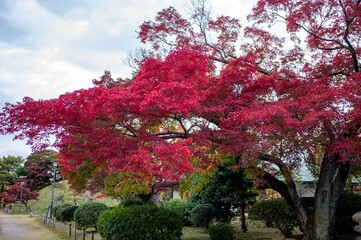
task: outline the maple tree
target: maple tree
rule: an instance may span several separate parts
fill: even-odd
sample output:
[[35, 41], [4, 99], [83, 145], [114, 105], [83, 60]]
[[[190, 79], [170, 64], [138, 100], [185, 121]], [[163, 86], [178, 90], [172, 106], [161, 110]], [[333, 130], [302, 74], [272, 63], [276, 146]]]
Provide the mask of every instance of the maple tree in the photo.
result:
[[11, 204], [16, 202], [16, 200], [15, 196], [11, 195], [8, 195], [7, 192], [2, 192], [4, 193], [0, 193], [0, 199], [2, 204], [7, 205], [5, 204], [10, 204], [10, 208], [11, 208]]
[[[26, 183], [25, 182], [22, 188], [21, 185], [22, 180], [18, 180], [14, 185], [9, 188], [7, 192], [2, 194], [0, 198], [3, 198], [5, 204], [14, 203], [20, 201], [20, 199], [27, 209], [28, 200], [38, 200], [39, 194], [39, 193], [35, 191], [31, 191], [28, 187]], [[21, 192], [21, 187], [22, 189], [22, 195]]]
[[24, 179], [23, 180], [31, 190], [40, 190], [47, 186], [51, 185], [51, 179], [53, 178], [53, 174], [51, 174], [51, 170], [53, 170], [48, 166], [52, 166], [51, 162], [48, 160], [41, 160], [36, 163], [33, 163], [27, 166], [26, 169], [27, 173]]
[[[305, 232], [304, 239], [330, 239], [337, 201], [346, 183], [350, 167], [360, 161], [361, 83], [359, 60], [361, 53], [360, 45], [361, 9], [359, 0], [319, 1], [260, 0], [249, 17], [254, 22], [254, 26], [243, 28], [244, 42], [240, 38], [241, 25], [237, 19], [222, 16], [213, 20], [202, 1], [194, 2], [194, 10], [190, 19], [185, 19], [172, 7], [159, 12], [154, 21], [147, 21], [141, 26], [139, 37], [141, 41], [152, 45], [154, 58], [146, 58], [137, 62], [139, 67], [132, 80], [113, 80], [107, 71], [93, 88], [65, 94], [56, 99], [38, 101], [25, 97], [21, 103], [5, 105], [0, 116], [0, 130], [1, 134], [16, 133], [15, 139], [25, 139], [37, 149], [45, 148], [50, 144], [49, 135], [55, 135], [56, 140], [53, 146], [59, 149], [64, 176], [70, 176], [82, 169], [104, 168], [113, 171], [133, 173], [135, 177], [152, 181], [161, 178], [175, 181], [181, 176], [198, 168], [205, 168], [220, 163], [214, 150], [235, 155], [238, 166], [253, 170], [254, 175], [281, 194], [296, 210], [302, 228]], [[318, 157], [321, 165], [313, 209], [308, 209], [297, 192], [293, 172], [305, 161], [310, 161]], [[288, 35], [281, 37], [266, 31], [267, 26], [284, 21]], [[276, 173], [282, 174], [284, 181], [277, 178]], [[175, 123], [181, 129], [173, 129]], [[91, 172], [86, 178], [92, 178]]]

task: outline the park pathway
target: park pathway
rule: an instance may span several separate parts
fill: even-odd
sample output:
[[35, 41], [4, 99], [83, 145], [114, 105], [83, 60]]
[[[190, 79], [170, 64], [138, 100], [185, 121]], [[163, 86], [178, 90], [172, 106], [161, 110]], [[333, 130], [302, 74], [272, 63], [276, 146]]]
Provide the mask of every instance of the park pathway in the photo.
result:
[[49, 229], [44, 225], [35, 219], [27, 215], [10, 215], [4, 212], [5, 211], [0, 211], [0, 240], [59, 240], [68, 239], [64, 237]]

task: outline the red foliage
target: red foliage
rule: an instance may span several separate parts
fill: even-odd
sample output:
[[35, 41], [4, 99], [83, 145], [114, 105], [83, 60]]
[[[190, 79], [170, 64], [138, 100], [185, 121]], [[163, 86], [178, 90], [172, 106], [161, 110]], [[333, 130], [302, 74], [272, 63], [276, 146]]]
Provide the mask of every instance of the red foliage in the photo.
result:
[[[7, 192], [0, 195], [0, 199], [3, 198], [4, 202], [6, 204], [18, 202], [21, 198], [23, 204], [27, 207], [27, 204], [29, 200], [38, 200], [39, 194], [38, 192], [34, 191], [32, 191], [28, 188], [26, 183], [25, 182], [22, 188], [21, 186], [21, 182], [23, 181], [18, 180], [14, 185], [9, 188]], [[21, 193], [21, 187], [22, 189], [22, 196]]]
[[39, 190], [51, 184], [50, 179], [52, 178], [52, 174], [50, 172], [52, 169], [48, 166], [52, 166], [51, 161], [47, 160], [40, 160], [39, 162], [30, 164], [26, 169], [27, 173], [26, 177], [23, 180], [26, 184], [31, 190]]
[[0, 200], [2, 200], [4, 204], [8, 204], [15, 203], [16, 201], [16, 196], [12, 195], [9, 195], [5, 192], [1, 193], [0, 194]]

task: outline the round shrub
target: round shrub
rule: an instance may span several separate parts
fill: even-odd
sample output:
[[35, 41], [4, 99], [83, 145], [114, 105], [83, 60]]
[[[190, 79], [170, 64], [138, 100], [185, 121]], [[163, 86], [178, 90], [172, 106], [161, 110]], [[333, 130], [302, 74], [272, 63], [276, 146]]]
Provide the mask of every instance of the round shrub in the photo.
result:
[[208, 231], [210, 236], [210, 239], [213, 240], [233, 240], [234, 238], [234, 230], [231, 224], [230, 223], [220, 222], [216, 224], [210, 226]]
[[101, 214], [98, 221], [98, 226], [99, 232], [103, 238], [107, 238], [109, 240], [130, 239], [139, 240], [180, 240], [182, 233], [182, 219], [178, 214], [169, 210], [152, 205], [147, 205], [141, 206], [133, 205], [133, 206], [125, 208], [121, 206], [110, 211], [106, 211]]
[[97, 221], [100, 214], [102, 212], [110, 209], [105, 204], [101, 203], [94, 202], [90, 202], [82, 205], [75, 211], [74, 216], [75, 223], [77, 228], [80, 229], [84, 229], [88, 228], [93, 227], [97, 230]]
[[125, 200], [124, 200], [121, 205], [124, 207], [127, 207], [135, 205], [140, 206], [140, 205], [144, 205], [145, 203], [139, 198], [130, 198]]
[[188, 202], [187, 200], [177, 199], [172, 199], [163, 203], [163, 207], [172, 211], [175, 212], [182, 217], [183, 225], [186, 225], [188, 221], [188, 215], [186, 209]]
[[295, 211], [292, 207], [287, 204], [286, 200], [282, 199], [275, 199], [273, 200], [267, 200], [258, 202], [254, 204], [248, 212], [248, 216], [252, 219], [260, 219], [264, 220], [267, 225], [273, 227], [278, 228], [285, 237], [288, 238], [292, 236], [292, 232], [295, 226], [299, 226], [299, 221], [297, 215]]
[[214, 206], [210, 204], [199, 204], [191, 210], [189, 218], [192, 224], [197, 227], [203, 227], [208, 228], [213, 219], [215, 219], [217, 212]]
[[341, 195], [337, 204], [336, 212], [335, 227], [338, 233], [345, 234], [354, 232], [354, 226], [358, 224], [352, 220], [352, 216], [357, 212], [361, 211], [361, 195], [352, 193], [353, 192], [343, 192]]
[[60, 218], [58, 214], [59, 210], [63, 208], [66, 208], [72, 206], [72, 205], [68, 203], [64, 203], [59, 205], [58, 205], [54, 207], [53, 208], [53, 216], [58, 220], [60, 220]]
[[74, 219], [74, 214], [78, 207], [79, 206], [67, 206], [69, 207], [65, 207], [58, 209], [57, 214], [59, 218], [59, 220], [63, 222], [68, 221], [66, 222], [73, 221]]

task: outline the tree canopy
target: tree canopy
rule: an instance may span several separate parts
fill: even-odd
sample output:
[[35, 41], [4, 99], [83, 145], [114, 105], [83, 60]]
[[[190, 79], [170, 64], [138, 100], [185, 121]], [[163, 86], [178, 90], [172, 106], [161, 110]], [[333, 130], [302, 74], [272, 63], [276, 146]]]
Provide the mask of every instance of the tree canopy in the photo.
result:
[[[249, 18], [255, 24], [245, 28], [241, 37], [239, 20], [223, 16], [213, 19], [207, 10], [204, 1], [194, 1], [193, 15], [186, 20], [173, 7], [160, 11], [154, 21], [147, 21], [140, 28], [139, 37], [142, 42], [151, 44], [153, 48], [152, 56], [139, 61], [138, 70], [132, 80], [113, 80], [108, 71], [91, 89], [75, 91], [50, 100], [35, 100], [25, 97], [22, 102], [6, 105], [0, 116], [0, 133], [16, 133], [16, 139], [25, 139], [37, 149], [50, 145], [49, 136], [56, 135], [56, 141], [52, 144], [59, 149], [64, 176], [77, 172], [81, 167], [90, 169], [103, 168], [120, 172], [131, 172], [136, 177], [152, 180], [161, 178], [174, 180], [196, 168], [205, 168], [219, 164], [216, 151], [233, 154], [238, 161], [236, 165], [253, 169], [256, 176], [280, 193], [296, 208], [306, 239], [329, 239], [337, 200], [345, 185], [351, 164], [360, 162], [361, 80], [359, 61], [361, 54], [360, 42], [361, 12], [360, 0], [291, 1], [287, 0], [271, 1], [259, 0]], [[307, 208], [296, 191], [293, 173], [302, 163], [320, 156], [321, 171], [318, 180], [313, 211]], [[288, 34], [284, 39], [264, 29], [282, 21]], [[279, 172], [284, 175], [284, 182], [274, 176]]]
[[28, 187], [26, 183], [23, 184], [23, 188], [21, 185], [22, 181], [17, 181], [14, 185], [9, 188], [8, 191], [4, 197], [5, 203], [13, 203], [21, 200], [22, 202], [25, 206], [27, 208], [28, 201], [31, 200], [38, 200], [39, 194], [39, 193], [35, 191], [31, 191]]
[[24, 160], [22, 157], [18, 156], [17, 157], [8, 155], [7, 157], [3, 156], [0, 160], [0, 193], [6, 192], [4, 191], [11, 186], [15, 184], [15, 183], [18, 178], [18, 173], [17, 175], [16, 170], [20, 168], [21, 164]]
[[25, 163], [24, 164], [25, 168], [34, 163], [38, 163], [40, 161], [48, 161], [49, 167], [50, 168], [54, 167], [53, 166], [52, 163], [56, 161], [57, 161], [57, 157], [58, 153], [54, 150], [48, 149], [43, 149], [41, 150], [32, 152], [26, 159]]
[[51, 180], [53, 177], [53, 175], [51, 171], [52, 170], [49, 166], [50, 161], [44, 160], [40, 160], [39, 162], [30, 164], [26, 169], [27, 173], [24, 179], [23, 178], [24, 181], [31, 190], [40, 190], [47, 186], [51, 184], [50, 178]]

